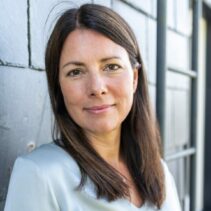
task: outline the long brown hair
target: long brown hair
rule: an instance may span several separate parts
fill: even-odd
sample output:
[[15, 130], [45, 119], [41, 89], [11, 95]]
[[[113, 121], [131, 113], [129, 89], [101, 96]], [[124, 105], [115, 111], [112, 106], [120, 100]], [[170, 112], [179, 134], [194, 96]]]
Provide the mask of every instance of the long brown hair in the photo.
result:
[[84, 4], [79, 8], [69, 9], [63, 13], [57, 22], [47, 44], [45, 61], [49, 91], [52, 107], [55, 117], [56, 138], [59, 139], [56, 143], [63, 147], [75, 159], [79, 166], [81, 173], [81, 181], [78, 187], [80, 189], [85, 183], [88, 175], [96, 186], [97, 197], [105, 197], [110, 201], [128, 196], [129, 194], [128, 186], [123, 181], [119, 172], [107, 163], [94, 149], [90, 144], [82, 129], [76, 124], [68, 113], [66, 108], [64, 102], [59, 83], [59, 64], [61, 52], [64, 42], [69, 34], [77, 28], [87, 28], [99, 32], [127, 50], [132, 67], [139, 63], [139, 69], [138, 86], [134, 96], [133, 104], [130, 112], [122, 124], [121, 135], [121, 143], [120, 148], [122, 156], [128, 168], [141, 197], [143, 201], [148, 201], [160, 208], [165, 197], [164, 176], [161, 160], [160, 149], [160, 138], [155, 119], [151, 111], [148, 94], [147, 81], [145, 75], [144, 67], [136, 39], [131, 29], [124, 19], [110, 9], [106, 7], [94, 4]]

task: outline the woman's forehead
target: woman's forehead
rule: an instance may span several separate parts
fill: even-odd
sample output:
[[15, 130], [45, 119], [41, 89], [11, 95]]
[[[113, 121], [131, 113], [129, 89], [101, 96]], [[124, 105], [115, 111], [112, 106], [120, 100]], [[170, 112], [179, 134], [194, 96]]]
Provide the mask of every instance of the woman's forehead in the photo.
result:
[[90, 58], [95, 58], [101, 60], [105, 58], [115, 57], [117, 58], [124, 59], [128, 58], [128, 56], [127, 52], [123, 47], [112, 41], [112, 40], [105, 36], [100, 33], [93, 30], [85, 29], [77, 29], [75, 30], [69, 34], [64, 43], [61, 55], [61, 60], [65, 58], [63, 57], [68, 57], [73, 59], [77, 59], [79, 58], [83, 59]]

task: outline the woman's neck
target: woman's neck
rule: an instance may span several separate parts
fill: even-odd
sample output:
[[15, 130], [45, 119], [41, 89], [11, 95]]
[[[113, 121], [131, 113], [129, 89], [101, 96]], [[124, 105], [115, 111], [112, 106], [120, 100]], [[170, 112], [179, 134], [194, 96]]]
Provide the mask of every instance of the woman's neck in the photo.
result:
[[104, 160], [114, 167], [118, 165], [120, 161], [120, 130], [116, 131], [116, 130], [114, 131], [109, 132], [111, 133], [101, 134], [95, 134], [90, 132], [86, 132], [86, 134], [93, 147]]

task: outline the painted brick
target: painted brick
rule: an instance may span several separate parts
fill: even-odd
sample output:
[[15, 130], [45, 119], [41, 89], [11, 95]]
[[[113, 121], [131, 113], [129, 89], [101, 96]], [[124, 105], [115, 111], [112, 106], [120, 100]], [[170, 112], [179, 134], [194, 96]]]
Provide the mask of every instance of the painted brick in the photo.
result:
[[167, 71], [166, 79], [167, 87], [173, 89], [190, 90], [191, 88], [191, 79], [187, 76], [186, 76], [176, 73], [169, 71]]
[[0, 97], [3, 103], [0, 104], [0, 132], [1, 142], [0, 155], [1, 153], [0, 165], [3, 173], [0, 176], [0, 192], [2, 197], [0, 201], [5, 199], [8, 182], [14, 160], [18, 156], [26, 153], [32, 149], [27, 146], [31, 143], [37, 146], [41, 144], [49, 142], [52, 140], [51, 135], [51, 113], [47, 88], [45, 72], [41, 72], [24, 69], [4, 67], [0, 66]]
[[183, 145], [188, 143], [189, 139], [189, 114], [190, 102], [189, 103], [190, 96], [190, 92], [188, 91], [167, 89], [166, 104], [166, 147], [165, 145], [166, 150], [170, 152], [172, 151], [176, 152], [178, 148], [183, 146]]
[[152, 13], [151, 0], [146, 0], [148, 1], [144, 0], [128, 0], [126, 1], [132, 4], [136, 7], [141, 9], [147, 13], [150, 14]]
[[156, 48], [157, 50], [156, 41], [156, 36], [157, 32], [156, 29], [157, 25], [156, 21], [153, 20], [149, 18], [147, 20], [147, 34], [146, 38], [147, 38], [146, 44], [147, 50], [147, 67], [148, 77], [148, 81], [154, 84], [156, 83]]
[[172, 116], [173, 114], [174, 116], [174, 136], [175, 134], [174, 145], [177, 146], [182, 146], [188, 143], [190, 138], [189, 135], [190, 127], [189, 123], [190, 115], [189, 116], [190, 110], [190, 92], [186, 91], [179, 91], [175, 90], [174, 93], [174, 104], [173, 102], [174, 108]]
[[[45, 72], [34, 71], [25, 69], [5, 67], [0, 67], [0, 82], [1, 90], [0, 97], [4, 103], [0, 106], [1, 118], [2, 116], [0, 124], [3, 134], [9, 132], [9, 137], [12, 137], [11, 141], [16, 141], [16, 136], [20, 136], [17, 143], [24, 144], [29, 141], [39, 142], [40, 138], [44, 138], [44, 142], [48, 141], [50, 137], [50, 130], [49, 126], [50, 124], [51, 114], [48, 93]], [[43, 126], [45, 129], [45, 135], [40, 134], [40, 130]]]
[[24, 66], [28, 65], [28, 49], [27, 44], [28, 46], [27, 35], [27, 1], [0, 0], [0, 5], [1, 10], [0, 15], [0, 30], [1, 34], [0, 39], [0, 60], [2, 60], [2, 62], [7, 62], [15, 64], [24, 65]]
[[172, 31], [168, 30], [167, 33], [167, 65], [171, 66], [171, 67], [184, 69], [189, 70], [190, 66], [189, 61], [189, 41], [188, 37], [185, 37], [178, 34]]
[[176, 28], [176, 15], [175, 0], [168, 0], [167, 3], [167, 25], [172, 28]]
[[110, 1], [112, 0], [93, 0], [93, 3], [96, 4], [105, 5], [103, 6], [111, 7], [112, 2]]
[[[147, 61], [146, 42], [146, 17], [133, 9], [125, 4], [121, 2], [117, 1], [114, 1], [113, 4], [113, 9], [117, 12], [126, 20], [133, 30], [136, 36], [140, 49], [143, 61], [144, 61], [144, 65]], [[131, 15], [128, 15], [129, 14]]]
[[157, 17], [157, 0], [151, 0], [152, 3], [151, 4], [152, 15], [153, 17]]
[[177, 0], [175, 1], [176, 5], [176, 29], [182, 33], [187, 34], [185, 35], [190, 35], [191, 33], [191, 20], [190, 13], [191, 15], [189, 8], [189, 0]]
[[165, 118], [166, 124], [166, 134], [165, 147], [164, 145], [165, 151], [172, 151], [174, 148], [175, 137], [174, 136], [174, 127], [173, 104], [173, 90], [167, 89], [166, 92], [166, 114]]
[[43, 68], [44, 70], [44, 55], [46, 43], [51, 31], [52, 31], [52, 27], [57, 19], [57, 18], [65, 9], [73, 7], [77, 7], [84, 3], [92, 2], [91, 1], [85, 0], [80, 0], [76, 2], [70, 1], [70, 2], [59, 0], [46, 1], [38, 0], [31, 0], [30, 3], [30, 9], [31, 15], [30, 19], [31, 31], [31, 35], [32, 65], [39, 68]]

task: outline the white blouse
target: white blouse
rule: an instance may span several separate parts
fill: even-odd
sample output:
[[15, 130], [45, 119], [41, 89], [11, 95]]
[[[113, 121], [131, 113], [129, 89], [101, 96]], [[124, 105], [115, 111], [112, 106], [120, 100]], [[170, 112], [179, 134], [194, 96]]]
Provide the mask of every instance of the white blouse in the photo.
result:
[[[126, 199], [120, 199], [110, 202], [105, 199], [97, 199], [93, 183], [88, 179], [85, 185], [81, 191], [76, 191], [75, 188], [79, 184], [81, 176], [79, 168], [75, 161], [65, 150], [53, 143], [49, 143], [41, 146], [29, 154], [18, 158], [15, 163], [11, 177], [7, 197], [4, 211], [152, 211], [157, 210], [153, 205], [147, 202], [139, 208], [132, 204]], [[181, 211], [177, 193], [175, 186], [174, 180], [164, 161], [162, 161], [165, 174], [166, 198], [162, 206], [161, 211]]]

